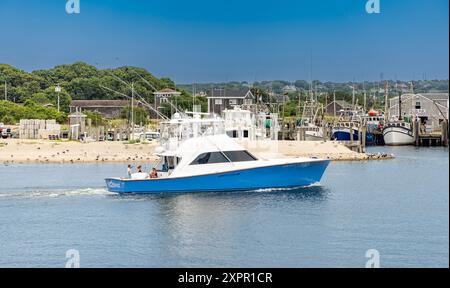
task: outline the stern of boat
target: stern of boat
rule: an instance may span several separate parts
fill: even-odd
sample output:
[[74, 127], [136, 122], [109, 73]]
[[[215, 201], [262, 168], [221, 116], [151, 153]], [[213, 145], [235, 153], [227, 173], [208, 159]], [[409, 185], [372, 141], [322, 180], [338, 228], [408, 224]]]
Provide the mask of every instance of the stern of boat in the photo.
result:
[[123, 179], [115, 178], [107, 178], [106, 180], [105, 178], [106, 185], [109, 192], [121, 193], [125, 193], [125, 182]]

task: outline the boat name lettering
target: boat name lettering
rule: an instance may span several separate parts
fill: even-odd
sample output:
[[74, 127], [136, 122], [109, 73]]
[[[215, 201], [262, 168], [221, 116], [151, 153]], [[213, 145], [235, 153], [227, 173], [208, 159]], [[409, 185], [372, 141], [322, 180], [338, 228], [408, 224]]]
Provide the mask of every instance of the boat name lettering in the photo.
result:
[[120, 188], [121, 186], [121, 184], [120, 183], [116, 183], [113, 181], [109, 181], [108, 184], [109, 187], [112, 188]]

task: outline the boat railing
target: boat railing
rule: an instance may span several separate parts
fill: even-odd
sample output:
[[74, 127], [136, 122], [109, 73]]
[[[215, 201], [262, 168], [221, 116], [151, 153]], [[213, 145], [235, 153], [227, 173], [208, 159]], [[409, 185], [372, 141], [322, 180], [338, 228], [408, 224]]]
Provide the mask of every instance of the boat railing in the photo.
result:
[[172, 121], [161, 124], [160, 131], [161, 129], [160, 145], [166, 150], [174, 150], [182, 143], [187, 140], [192, 138], [199, 137], [217, 135], [225, 134], [225, 127], [224, 122], [221, 118], [201, 119], [190, 119], [179, 119], [179, 121]]

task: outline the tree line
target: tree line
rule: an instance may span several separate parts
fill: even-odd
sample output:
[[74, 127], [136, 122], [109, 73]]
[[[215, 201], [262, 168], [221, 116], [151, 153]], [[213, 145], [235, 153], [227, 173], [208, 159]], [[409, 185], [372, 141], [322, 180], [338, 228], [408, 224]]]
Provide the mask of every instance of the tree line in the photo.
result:
[[[144, 98], [146, 102], [151, 104], [154, 102], [153, 91], [166, 88], [177, 89], [175, 84], [170, 78], [158, 78], [143, 68], [125, 66], [113, 69], [99, 69], [94, 66], [81, 62], [68, 65], [60, 65], [50, 69], [34, 71], [30, 73], [6, 64], [0, 64], [0, 92], [7, 91], [0, 95], [7, 94], [6, 99], [9, 103], [1, 102], [0, 122], [12, 124], [24, 117], [28, 118], [47, 119], [46, 117], [56, 117], [63, 122], [69, 111], [69, 106], [72, 100], [122, 100], [132, 96], [129, 84], [133, 83], [134, 91]], [[182, 89], [178, 89], [183, 93], [175, 100], [181, 109], [188, 109], [192, 107], [193, 98], [190, 93]], [[149, 110], [144, 109], [144, 116], [139, 109], [141, 119], [149, 116]], [[205, 110], [207, 106], [206, 100], [199, 99], [199, 103]], [[167, 105], [162, 112], [167, 114], [171, 111]], [[59, 95], [60, 115], [56, 115]], [[62, 87], [59, 93], [54, 91], [57, 86]], [[126, 111], [121, 115], [127, 115]]]

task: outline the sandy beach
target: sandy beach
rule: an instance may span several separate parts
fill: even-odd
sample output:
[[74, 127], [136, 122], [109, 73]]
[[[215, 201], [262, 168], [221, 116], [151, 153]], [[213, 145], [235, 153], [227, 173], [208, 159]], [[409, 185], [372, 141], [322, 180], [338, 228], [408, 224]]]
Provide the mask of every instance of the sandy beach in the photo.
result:
[[157, 144], [127, 144], [124, 142], [100, 142], [84, 143], [72, 141], [57, 141], [8, 139], [0, 141], [0, 162], [5, 163], [98, 163], [115, 162], [124, 163], [128, 162], [135, 163], [141, 163], [155, 161], [157, 158], [152, 154]]
[[[100, 142], [84, 143], [72, 141], [21, 140], [17, 139], [0, 140], [0, 162], [5, 164], [12, 163], [20, 164], [31, 163], [130, 163], [146, 163], [156, 161], [157, 157], [154, 155], [154, 151], [158, 144], [152, 143], [129, 144], [126, 142]], [[303, 142], [287, 141], [269, 142], [242, 142], [240, 143], [252, 153], [261, 158], [282, 157], [316, 157], [334, 160], [343, 160], [347, 161], [358, 160], [371, 160], [386, 159], [393, 158], [389, 155], [377, 155], [356, 153], [350, 150], [342, 144], [335, 142]]]

